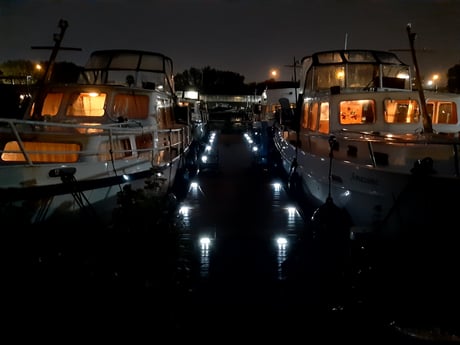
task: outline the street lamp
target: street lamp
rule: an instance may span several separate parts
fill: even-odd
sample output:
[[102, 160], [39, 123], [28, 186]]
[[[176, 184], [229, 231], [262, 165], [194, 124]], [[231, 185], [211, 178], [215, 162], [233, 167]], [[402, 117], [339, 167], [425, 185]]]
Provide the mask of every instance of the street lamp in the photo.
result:
[[438, 85], [439, 76], [438, 74], [434, 74], [432, 78], [434, 85], [435, 90], [437, 93]]
[[278, 76], [278, 70], [274, 69], [273, 68], [270, 72], [271, 77], [274, 79], [276, 79]]
[[439, 76], [438, 74], [434, 74], [431, 79], [430, 78], [427, 82], [427, 84], [430, 88], [435, 90], [436, 92], [438, 88], [438, 84]]

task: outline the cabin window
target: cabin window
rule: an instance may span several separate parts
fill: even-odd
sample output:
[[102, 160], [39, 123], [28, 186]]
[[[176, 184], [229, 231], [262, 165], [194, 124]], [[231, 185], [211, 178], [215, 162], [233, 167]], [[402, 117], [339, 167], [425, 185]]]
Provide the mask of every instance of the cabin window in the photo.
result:
[[303, 107], [304, 111], [303, 109], [302, 115], [301, 124], [300, 124], [302, 128], [308, 128], [308, 109], [309, 103], [305, 103]]
[[[70, 163], [78, 161], [78, 154], [81, 149], [80, 144], [70, 143], [37, 142], [22, 142], [24, 148], [32, 162], [37, 163], [54, 163], [58, 162], [63, 163]], [[12, 141], [7, 143], [0, 158], [4, 161], [9, 162], [25, 162], [26, 158], [22, 152], [17, 141]]]
[[384, 102], [384, 106], [385, 122], [390, 123], [408, 124], [413, 123], [418, 123], [420, 116], [420, 108], [418, 102], [415, 100], [400, 100], [386, 99]]
[[144, 119], [148, 117], [149, 111], [149, 97], [146, 95], [120, 94], [115, 96], [112, 112], [112, 116], [119, 118], [132, 119]]
[[427, 104], [427, 109], [432, 118], [432, 122], [435, 124], [456, 124], [458, 120], [457, 117], [457, 111], [455, 102], [439, 101], [428, 101]]
[[104, 110], [105, 100], [107, 95], [105, 93], [87, 92], [83, 92], [81, 93], [73, 94], [71, 98], [71, 102], [68, 107], [66, 113], [67, 116], [91, 116], [100, 117], [104, 115]]
[[319, 132], [324, 133], [328, 133], [329, 131], [329, 103], [327, 102], [322, 102], [320, 106], [320, 113], [319, 128]]
[[172, 126], [173, 123], [172, 118], [172, 112], [170, 107], [162, 107], [158, 109], [158, 114], [159, 128], [162, 129], [166, 129]]
[[318, 62], [322, 64], [340, 63], [344, 61], [340, 52], [325, 52], [323, 53], [317, 54]]
[[[63, 96], [63, 93], [48, 93], [45, 98], [42, 109], [41, 114], [43, 116], [56, 116], [60, 108]], [[32, 115], [33, 113], [33, 108], [32, 110]]]
[[344, 101], [340, 102], [340, 124], [363, 124], [374, 123], [376, 118], [375, 113], [375, 100], [353, 100], [351, 101]]
[[409, 67], [405, 66], [401, 66], [399, 65], [395, 66], [390, 64], [390, 65], [382, 65], [383, 74], [382, 81], [383, 87], [391, 88], [404, 89], [411, 90], [411, 81]]
[[426, 107], [427, 107], [426, 109], [428, 113], [428, 114], [432, 119], [432, 123], [436, 123], [437, 119], [436, 120], [434, 114], [435, 108], [435, 104], [432, 102], [427, 102]]
[[307, 113], [307, 128], [313, 131], [317, 131], [318, 121], [318, 103], [306, 103], [304, 107], [304, 113]]
[[130, 140], [127, 138], [122, 139], [113, 140], [111, 145], [108, 141], [101, 144], [100, 148], [99, 161], [109, 161], [113, 159], [117, 160], [132, 156], [133, 154]]
[[346, 81], [346, 87], [351, 88], [360, 88], [358, 89], [374, 87], [378, 85], [374, 85], [375, 81], [375, 78], [378, 78], [378, 69], [374, 65], [370, 64], [351, 64], [347, 66]]
[[455, 107], [455, 104], [450, 102], [440, 102], [438, 108], [438, 123], [456, 124], [457, 122], [457, 115]]
[[344, 66], [321, 66], [317, 68], [316, 75], [316, 79], [314, 87], [315, 89], [320, 90], [330, 89], [331, 87], [338, 86], [342, 88], [345, 86], [345, 71]]
[[309, 111], [310, 103], [305, 103], [304, 105], [304, 109], [301, 123], [301, 127], [306, 129], [308, 128], [309, 118], [310, 116]]
[[143, 134], [145, 135], [136, 136], [136, 139], [135, 139], [139, 157], [149, 157], [149, 156], [152, 152], [154, 147], [154, 143], [153, 138], [151, 134]]

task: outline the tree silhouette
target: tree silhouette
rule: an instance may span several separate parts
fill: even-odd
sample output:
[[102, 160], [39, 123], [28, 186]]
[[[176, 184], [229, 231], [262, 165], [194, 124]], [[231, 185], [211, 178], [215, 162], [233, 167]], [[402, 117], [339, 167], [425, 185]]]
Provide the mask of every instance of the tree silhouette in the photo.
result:
[[455, 66], [451, 67], [448, 71], [447, 78], [448, 76], [447, 88], [449, 92], [458, 93], [460, 93], [460, 64], [456, 64]]
[[254, 92], [249, 92], [250, 86], [244, 83], [245, 77], [237, 73], [229, 71], [220, 71], [207, 66], [201, 69], [195, 68], [193, 67], [180, 73], [175, 76], [175, 84], [176, 90], [184, 90], [192, 88], [203, 94], [210, 94], [233, 95], [252, 93]]

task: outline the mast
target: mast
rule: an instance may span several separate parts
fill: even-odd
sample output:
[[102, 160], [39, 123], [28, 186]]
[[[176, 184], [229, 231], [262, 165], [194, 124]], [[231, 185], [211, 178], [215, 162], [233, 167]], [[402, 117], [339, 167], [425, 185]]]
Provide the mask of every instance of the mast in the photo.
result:
[[44, 101], [45, 94], [44, 87], [50, 82], [56, 59], [57, 55], [60, 50], [82, 50], [79, 48], [73, 48], [61, 47], [61, 43], [63, 39], [66, 30], [68, 26], [68, 21], [61, 19], [58, 24], [58, 26], [60, 29], [60, 33], [55, 33], [53, 37], [55, 43], [53, 47], [32, 47], [32, 49], [52, 49], [52, 51], [43, 76], [38, 82], [37, 93], [35, 99], [34, 111], [32, 115], [32, 119], [39, 119], [42, 109]]
[[414, 65], [415, 73], [415, 80], [416, 86], [418, 90], [421, 103], [422, 116], [424, 131], [424, 133], [433, 133], [431, 116], [428, 113], [423, 89], [421, 81], [419, 69], [418, 65], [414, 46], [414, 42], [417, 34], [411, 32], [411, 24], [409, 23], [406, 27], [410, 43], [411, 52]]

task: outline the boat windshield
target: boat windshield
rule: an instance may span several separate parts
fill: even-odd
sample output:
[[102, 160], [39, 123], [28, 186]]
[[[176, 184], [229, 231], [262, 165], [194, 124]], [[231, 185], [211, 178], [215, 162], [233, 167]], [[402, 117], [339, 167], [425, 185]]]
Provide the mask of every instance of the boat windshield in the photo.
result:
[[402, 62], [392, 53], [376, 51], [335, 51], [329, 52], [318, 53], [307, 59], [303, 59], [302, 68], [307, 68], [305, 90], [328, 91], [332, 88], [349, 89], [396, 89], [411, 90], [410, 77], [410, 67]]
[[126, 50], [107, 50], [105, 51], [96, 51], [91, 55], [82, 72], [79, 79], [79, 83], [95, 85], [100, 84], [112, 84], [160, 90], [174, 92], [173, 75], [173, 64], [171, 59], [161, 54], [150, 52]]

